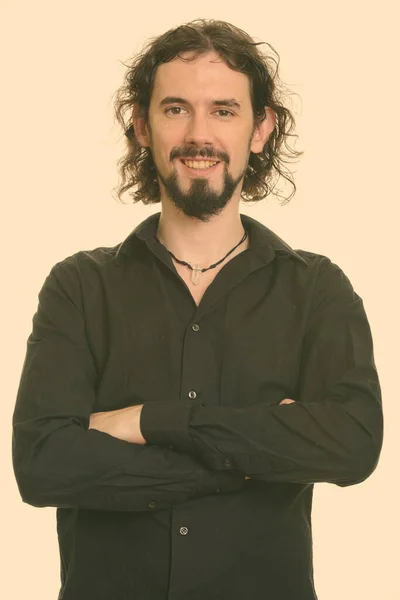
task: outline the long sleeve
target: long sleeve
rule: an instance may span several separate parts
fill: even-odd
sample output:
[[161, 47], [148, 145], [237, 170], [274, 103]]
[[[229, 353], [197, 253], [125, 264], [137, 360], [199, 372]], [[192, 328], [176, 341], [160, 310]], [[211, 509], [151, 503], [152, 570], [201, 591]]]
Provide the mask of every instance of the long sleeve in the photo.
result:
[[68, 287], [61, 263], [57, 263], [51, 270], [39, 293], [39, 306], [33, 318], [33, 328], [27, 342], [27, 349], [13, 414], [12, 459], [17, 484], [23, 501], [37, 507], [49, 506], [122, 511], [156, 510], [165, 508], [190, 498], [212, 493], [236, 490], [243, 487], [244, 479], [233, 473], [216, 473], [191, 456], [169, 448], [132, 444], [89, 427], [89, 419], [95, 405], [96, 367], [85, 336], [85, 323], [79, 307], [81, 302]]
[[142, 410], [140, 425], [142, 434], [149, 444], [168, 444], [199, 458], [206, 466], [219, 471], [237, 471], [263, 481], [305, 483], [328, 482], [343, 486], [355, 484], [365, 480], [376, 468], [383, 440], [383, 422], [381, 390], [373, 356], [373, 345], [370, 328], [361, 298], [355, 293], [349, 280], [339, 267], [325, 257], [319, 267], [310, 310], [305, 330], [298, 391], [295, 404], [273, 405], [266, 400], [256, 404], [243, 399], [243, 408], [214, 405], [210, 406], [195, 400], [185, 399], [164, 404], [160, 402], [145, 404]]

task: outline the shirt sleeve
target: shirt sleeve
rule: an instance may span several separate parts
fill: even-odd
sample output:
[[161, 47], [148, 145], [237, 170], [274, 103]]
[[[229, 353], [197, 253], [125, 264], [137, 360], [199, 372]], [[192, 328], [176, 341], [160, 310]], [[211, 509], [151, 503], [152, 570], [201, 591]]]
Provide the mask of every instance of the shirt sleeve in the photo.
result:
[[130, 443], [89, 427], [90, 414], [94, 412], [96, 376], [95, 364], [86, 339], [84, 318], [79, 310], [80, 302], [68, 284], [61, 263], [57, 263], [51, 270], [39, 293], [39, 306], [33, 318], [32, 332], [29, 337], [13, 415], [12, 454], [14, 472], [22, 501], [37, 507], [51, 506], [120, 511], [138, 511], [162, 509], [191, 498], [211, 493], [232, 491], [243, 488], [244, 479], [237, 474], [217, 473], [193, 457], [174, 449]]
[[329, 482], [342, 486], [353, 485], [366, 479], [376, 469], [383, 440], [383, 420], [381, 390], [373, 354], [373, 343], [369, 324], [362, 301], [341, 269], [324, 256], [319, 265], [311, 308], [305, 332], [297, 398], [295, 403], [273, 406], [267, 401], [251, 405], [243, 400], [243, 408], [211, 405], [188, 399], [165, 403], [157, 402], [145, 403], [141, 413], [140, 426], [143, 437], [151, 444], [170, 444], [197, 457], [212, 469], [223, 471], [237, 471], [263, 481], [303, 483]]

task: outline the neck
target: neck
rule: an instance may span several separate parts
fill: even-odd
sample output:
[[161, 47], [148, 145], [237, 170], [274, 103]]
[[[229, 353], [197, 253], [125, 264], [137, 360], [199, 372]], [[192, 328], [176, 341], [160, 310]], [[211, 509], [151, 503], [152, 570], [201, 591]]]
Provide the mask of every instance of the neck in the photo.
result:
[[[202, 222], [176, 211], [172, 213], [163, 209], [161, 213], [156, 236], [163, 245], [179, 259], [192, 264], [197, 264], [206, 267], [216, 262], [240, 242], [244, 234], [244, 229], [238, 212], [230, 213], [225, 210], [218, 215], [212, 216], [209, 222]], [[250, 247], [248, 236], [234, 251], [229, 257], [230, 258]]]

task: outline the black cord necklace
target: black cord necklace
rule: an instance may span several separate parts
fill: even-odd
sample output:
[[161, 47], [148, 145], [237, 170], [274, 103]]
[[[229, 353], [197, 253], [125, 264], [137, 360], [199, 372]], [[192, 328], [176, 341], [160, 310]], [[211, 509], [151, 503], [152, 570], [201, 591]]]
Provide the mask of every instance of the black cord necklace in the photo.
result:
[[[199, 268], [199, 265], [193, 266], [186, 262], [182, 261], [175, 257], [175, 255], [167, 249], [168, 253], [178, 262], [186, 266], [192, 270], [191, 280], [194, 285], [199, 283], [200, 274], [210, 269], [214, 268], [226, 259], [248, 236], [246, 229], [242, 238], [238, 244], [233, 248], [219, 261], [213, 264], [207, 268]], [[161, 243], [159, 239], [155, 235], [155, 239], [160, 243]]]

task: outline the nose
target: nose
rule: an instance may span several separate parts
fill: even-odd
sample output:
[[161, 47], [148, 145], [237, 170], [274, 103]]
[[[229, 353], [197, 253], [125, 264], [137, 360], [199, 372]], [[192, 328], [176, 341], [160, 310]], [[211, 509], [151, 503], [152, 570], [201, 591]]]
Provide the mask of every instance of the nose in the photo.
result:
[[190, 144], [194, 144], [198, 146], [212, 145], [213, 141], [212, 133], [210, 124], [206, 116], [199, 114], [193, 115], [190, 119], [188, 124], [186, 133], [185, 138], [185, 142]]

